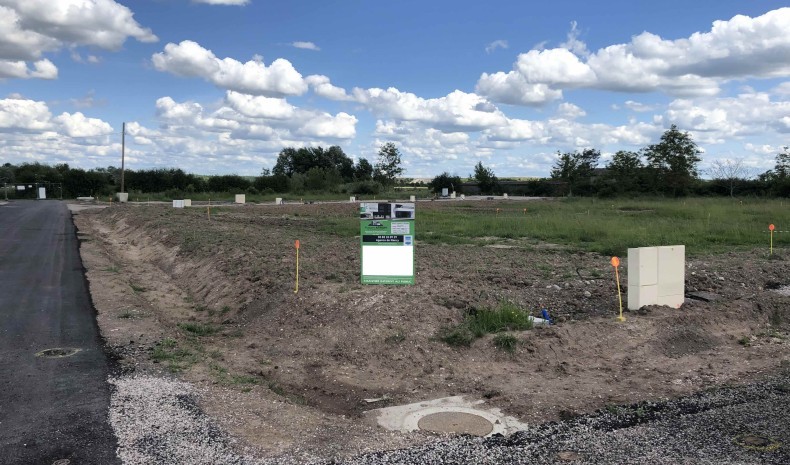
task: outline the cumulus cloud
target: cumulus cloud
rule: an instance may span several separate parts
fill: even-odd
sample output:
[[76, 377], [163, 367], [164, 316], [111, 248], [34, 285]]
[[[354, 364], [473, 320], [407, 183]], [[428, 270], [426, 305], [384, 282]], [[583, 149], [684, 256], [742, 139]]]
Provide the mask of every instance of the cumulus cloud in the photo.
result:
[[478, 81], [476, 92], [498, 102], [526, 105], [542, 104], [562, 97], [562, 89], [591, 88], [622, 92], [642, 92], [661, 91], [674, 96], [687, 97], [717, 95], [721, 83], [740, 78], [766, 78], [790, 76], [790, 35], [786, 32], [790, 24], [790, 8], [780, 8], [755, 18], [739, 15], [725, 21], [716, 21], [709, 32], [697, 32], [686, 38], [669, 40], [646, 31], [634, 37], [629, 43], [611, 45], [591, 53], [579, 39], [577, 24], [573, 23], [567, 40], [559, 48], [534, 50], [521, 54], [510, 72], [483, 73]]
[[27, 78], [56, 79], [58, 74], [56, 66], [47, 59], [42, 59], [43, 53], [55, 51], [63, 47], [91, 46], [109, 50], [118, 50], [129, 37], [142, 42], [153, 42], [158, 40], [151, 30], [136, 22], [130, 9], [112, 0], [0, 0], [0, 78]]
[[392, 87], [387, 89], [374, 88], [368, 89], [354, 88], [352, 92], [353, 99], [364, 105], [374, 114], [381, 117], [405, 121], [413, 121], [449, 132], [464, 130], [469, 131], [475, 131], [505, 123], [506, 119], [502, 112], [485, 99], [475, 94], [456, 90], [444, 97], [429, 99], [422, 98], [412, 93], [404, 92]]
[[490, 54], [499, 48], [504, 49], [508, 49], [508, 42], [509, 41], [500, 39], [492, 42], [488, 44], [485, 48], [486, 53]]
[[292, 46], [296, 48], [316, 51], [320, 51], [320, 49], [317, 45], [312, 42], [298, 41], [291, 43]]
[[319, 75], [310, 75], [305, 78], [305, 80], [312, 89], [315, 94], [331, 100], [342, 101], [352, 100], [352, 97], [348, 95], [345, 89], [332, 85], [329, 78], [327, 76]]
[[209, 50], [192, 41], [186, 40], [178, 44], [170, 43], [166, 45], [164, 51], [153, 55], [152, 60], [157, 70], [185, 77], [200, 77], [220, 88], [248, 94], [275, 97], [302, 95], [307, 91], [308, 86], [300, 73], [296, 71], [290, 62], [284, 59], [277, 59], [267, 67], [259, 57], [243, 63], [232, 58], [219, 59]]
[[736, 138], [772, 132], [790, 134], [790, 100], [772, 100], [770, 93], [756, 92], [748, 92], [735, 97], [712, 99], [677, 99], [670, 103], [663, 117], [669, 123], [673, 123], [691, 132], [700, 141], [710, 143], [720, 143]]
[[53, 122], [61, 127], [64, 133], [70, 137], [94, 137], [108, 135], [113, 132], [112, 127], [107, 123], [99, 119], [87, 117], [80, 112], [70, 114], [65, 112], [54, 118]]

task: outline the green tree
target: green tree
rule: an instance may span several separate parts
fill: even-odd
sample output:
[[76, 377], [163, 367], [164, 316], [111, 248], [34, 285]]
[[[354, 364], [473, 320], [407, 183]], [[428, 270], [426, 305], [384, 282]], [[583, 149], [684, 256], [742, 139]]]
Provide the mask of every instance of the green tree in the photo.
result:
[[575, 189], [582, 185], [591, 183], [593, 173], [597, 165], [600, 158], [600, 151], [595, 149], [586, 149], [581, 152], [577, 151], [563, 153], [557, 152], [558, 158], [551, 171], [551, 178], [564, 181], [568, 184], [568, 196], [572, 196]]
[[790, 178], [790, 147], [783, 147], [783, 152], [778, 153], [776, 156], [776, 164], [774, 170], [775, 174], [780, 178], [785, 179]]
[[469, 176], [475, 179], [482, 194], [492, 194], [500, 190], [499, 182], [492, 169], [484, 166], [480, 160], [475, 166], [473, 174]]
[[367, 181], [373, 178], [374, 169], [368, 160], [364, 158], [360, 158], [354, 168], [354, 178], [359, 181]]
[[378, 160], [375, 166], [374, 177], [380, 182], [386, 186], [390, 186], [394, 184], [396, 179], [404, 170], [401, 166], [401, 155], [396, 145], [391, 142], [387, 142], [380, 147], [378, 154]]
[[452, 175], [447, 172], [444, 172], [433, 178], [431, 182], [428, 185], [430, 190], [435, 193], [440, 193], [444, 187], [445, 188], [452, 192], [460, 192], [462, 181], [460, 177], [456, 175]]
[[694, 181], [698, 178], [698, 165], [701, 160], [699, 156], [700, 151], [688, 132], [682, 132], [673, 124], [670, 129], [664, 132], [659, 143], [648, 146], [645, 150], [645, 156], [648, 162], [648, 166], [655, 174], [654, 180], [658, 182], [658, 189], [675, 196], [686, 195]]
[[612, 159], [606, 167], [607, 171], [606, 177], [613, 185], [613, 190], [618, 193], [635, 192], [640, 190], [641, 179], [643, 176], [644, 167], [639, 153], [630, 151], [621, 151], [616, 152], [613, 156]]

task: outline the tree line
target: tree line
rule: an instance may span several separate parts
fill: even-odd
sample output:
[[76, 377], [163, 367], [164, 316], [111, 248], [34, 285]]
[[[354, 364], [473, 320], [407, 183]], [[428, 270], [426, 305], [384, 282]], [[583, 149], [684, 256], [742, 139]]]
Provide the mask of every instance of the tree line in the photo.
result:
[[[633, 195], [659, 195], [675, 197], [689, 195], [721, 195], [790, 196], [790, 148], [784, 147], [783, 151], [777, 154], [774, 169], [755, 175], [742, 159], [714, 161], [707, 173], [711, 179], [702, 180], [700, 166], [702, 152], [689, 134], [672, 125], [661, 137], [659, 142], [648, 146], [638, 151], [617, 151], [605, 166], [599, 167], [601, 151], [591, 148], [569, 152], [559, 152], [548, 179], [522, 182], [507, 186], [500, 182], [491, 169], [478, 162], [469, 178], [482, 194], [500, 194], [507, 191], [511, 194], [545, 196], [574, 195], [607, 197]], [[429, 185], [435, 193], [452, 186], [462, 186], [463, 180], [458, 176], [445, 172], [434, 178]], [[462, 192], [460, 187], [454, 191]]]
[[[260, 176], [248, 177], [233, 175], [202, 176], [188, 173], [176, 168], [124, 170], [124, 190], [131, 193], [163, 193], [167, 196], [175, 197], [204, 192], [233, 192], [254, 194], [324, 192], [347, 192], [355, 194], [376, 194], [394, 185], [403, 171], [400, 151], [394, 143], [386, 143], [380, 147], [377, 159], [372, 165], [366, 158], [361, 158], [355, 163], [337, 146], [328, 147], [284, 148], [279, 154], [275, 165], [272, 169], [264, 168]], [[25, 163], [18, 165], [7, 163], [0, 167], [0, 184], [56, 184], [63, 187], [63, 197], [92, 196], [109, 196], [121, 190], [121, 169], [113, 166], [88, 170], [73, 168], [66, 164], [48, 165], [37, 163]]]

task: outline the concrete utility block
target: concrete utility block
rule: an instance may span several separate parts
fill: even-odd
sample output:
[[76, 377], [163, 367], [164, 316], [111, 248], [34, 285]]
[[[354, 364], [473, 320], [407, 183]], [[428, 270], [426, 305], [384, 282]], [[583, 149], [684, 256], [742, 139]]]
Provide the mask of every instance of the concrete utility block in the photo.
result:
[[456, 193], [454, 192], [450, 194], [450, 198], [455, 199], [456, 197]]
[[465, 199], [465, 195], [463, 194], [461, 194], [460, 197], [461, 200], [464, 200]]
[[184, 200], [173, 200], [173, 208], [184, 208]]
[[410, 197], [410, 202], [416, 202], [416, 196], [412, 195]]
[[665, 305], [675, 307], [680, 307], [684, 301], [685, 259], [685, 245], [636, 248], [628, 249], [628, 309], [635, 310], [646, 305]]
[[356, 202], [356, 198], [353, 196], [351, 196], [349, 201], [350, 203], [354, 203]]
[[190, 207], [192, 206], [192, 202], [191, 199], [184, 199], [184, 207]]
[[282, 205], [283, 203], [283, 198], [276, 198], [275, 200], [275, 204], [278, 205]]
[[503, 193], [503, 198], [506, 199], [508, 198], [508, 194], [507, 193]]
[[245, 204], [246, 202], [245, 197], [246, 199], [246, 195], [244, 194], [236, 194], [235, 197], [235, 203], [238, 204]]
[[124, 203], [128, 202], [128, 193], [117, 193], [116, 196], [118, 201], [122, 203]]

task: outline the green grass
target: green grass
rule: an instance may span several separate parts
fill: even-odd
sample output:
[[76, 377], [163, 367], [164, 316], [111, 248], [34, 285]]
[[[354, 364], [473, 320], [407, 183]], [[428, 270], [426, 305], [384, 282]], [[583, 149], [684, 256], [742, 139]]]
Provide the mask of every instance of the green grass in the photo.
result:
[[174, 339], [166, 338], [154, 346], [150, 357], [153, 361], [164, 364], [171, 372], [176, 373], [183, 371], [198, 362], [198, 355], [187, 349], [178, 347], [177, 343]]
[[123, 312], [118, 316], [118, 318], [123, 319], [130, 319], [134, 318], [134, 313], [128, 310]]
[[494, 346], [498, 349], [506, 352], [513, 353], [518, 343], [518, 339], [514, 335], [510, 334], [499, 334], [493, 338], [493, 342]]
[[178, 327], [184, 331], [192, 335], [199, 336], [208, 336], [217, 333], [219, 329], [213, 326], [199, 323], [193, 323], [189, 322], [187, 323], [179, 323]]
[[[416, 237], [420, 242], [446, 244], [489, 243], [491, 238], [525, 240], [524, 247], [543, 242], [610, 255], [624, 256], [629, 247], [639, 247], [684, 244], [689, 255], [721, 252], [726, 250], [764, 247], [767, 255], [769, 244], [768, 224], [773, 223], [778, 230], [790, 230], [790, 202], [779, 199], [688, 198], [684, 199], [617, 199], [574, 198], [530, 202], [504, 201], [419, 204], [416, 221]], [[349, 218], [325, 218], [329, 224], [325, 231], [344, 236], [359, 235], [359, 219]], [[774, 233], [774, 250], [790, 247], [790, 234]]]
[[439, 338], [449, 345], [468, 347], [477, 339], [487, 334], [508, 331], [519, 331], [531, 329], [533, 325], [532, 317], [528, 313], [511, 302], [503, 301], [495, 308], [491, 309], [485, 308], [472, 310], [468, 312], [463, 322], [455, 327], [444, 328], [440, 331]]

